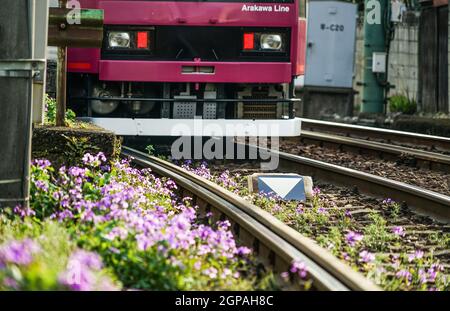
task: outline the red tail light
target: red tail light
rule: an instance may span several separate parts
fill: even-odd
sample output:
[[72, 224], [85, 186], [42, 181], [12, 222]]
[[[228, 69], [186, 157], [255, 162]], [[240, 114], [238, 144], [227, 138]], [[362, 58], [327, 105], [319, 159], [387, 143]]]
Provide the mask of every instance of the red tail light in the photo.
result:
[[137, 32], [137, 48], [140, 49], [147, 49], [149, 45], [148, 42], [148, 32]]
[[243, 40], [243, 49], [246, 50], [254, 50], [255, 48], [255, 34], [253, 33], [244, 33]]
[[67, 68], [70, 70], [90, 70], [92, 69], [92, 65], [89, 63], [70, 62], [69, 62], [67, 65]]

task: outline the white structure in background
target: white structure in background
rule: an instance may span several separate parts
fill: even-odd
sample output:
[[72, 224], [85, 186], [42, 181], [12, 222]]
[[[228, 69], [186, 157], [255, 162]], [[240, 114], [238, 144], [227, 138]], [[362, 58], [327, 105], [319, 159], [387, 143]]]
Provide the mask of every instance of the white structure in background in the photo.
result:
[[392, 0], [391, 3], [391, 22], [398, 23], [402, 21], [403, 15], [407, 8], [403, 1], [397, 0]]
[[[57, 47], [48, 47], [47, 50], [47, 59], [50, 60], [57, 60]], [[59, 7], [58, 0], [49, 0], [49, 7]]]
[[[34, 34], [34, 38], [33, 59], [46, 59], [48, 23], [48, 0], [39, 0], [33, 2], [35, 3], [34, 14], [34, 23], [35, 27]], [[33, 85], [33, 111], [32, 109], [33, 123], [39, 124], [43, 123], [44, 115], [46, 76], [45, 69], [41, 74], [40, 79], [35, 79]]]

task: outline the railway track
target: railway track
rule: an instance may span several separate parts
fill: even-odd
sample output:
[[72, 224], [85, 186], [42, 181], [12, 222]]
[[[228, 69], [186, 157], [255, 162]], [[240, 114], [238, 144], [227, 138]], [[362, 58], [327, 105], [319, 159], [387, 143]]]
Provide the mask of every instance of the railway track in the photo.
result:
[[[419, 266], [409, 258], [415, 254], [421, 254], [438, 262], [444, 279], [450, 279], [450, 252], [449, 248], [450, 226], [450, 197], [407, 184], [322, 162], [280, 152], [263, 149], [258, 152], [271, 152], [279, 157], [279, 167], [276, 172], [296, 173], [313, 176], [314, 182], [320, 191], [314, 200], [306, 202], [299, 218], [298, 211], [290, 202], [278, 201], [266, 206], [264, 202], [261, 207], [302, 234], [313, 239], [323, 247], [328, 248], [336, 256], [368, 276], [380, 273], [387, 273], [381, 279], [390, 280], [379, 283], [384, 289], [399, 290], [383, 282], [395, 282], [395, 278], [409, 270], [413, 273], [424, 273], [424, 269], [432, 270], [433, 264]], [[367, 248], [377, 256], [377, 263], [374, 269], [370, 270], [354, 258], [347, 258], [346, 240], [350, 230], [364, 234], [366, 243], [362, 249]], [[227, 170], [230, 176], [244, 176], [260, 172], [260, 165], [252, 162], [232, 163], [214, 163], [211, 167], [217, 177]], [[244, 189], [248, 186], [246, 179], [231, 177], [237, 184], [233, 188]], [[398, 258], [404, 258], [408, 256], [401, 271], [391, 268], [398, 264]], [[253, 199], [245, 190], [238, 193], [253, 202], [261, 202], [257, 195]], [[403, 286], [402, 290], [418, 290], [420, 286], [409, 288]], [[391, 272], [378, 272], [386, 269]], [[396, 232], [390, 237], [385, 236]], [[374, 280], [379, 280], [377, 276]]]
[[238, 196], [211, 182], [168, 162], [130, 148], [124, 147], [122, 152], [123, 156], [131, 156], [135, 165], [145, 168], [151, 168], [156, 174], [171, 178], [183, 189], [183, 195], [189, 195], [194, 198], [194, 202], [199, 206], [199, 212], [206, 214], [209, 210], [220, 219], [226, 218], [231, 222], [234, 233], [240, 242], [251, 247], [263, 263], [277, 273], [288, 271], [292, 261], [301, 260], [308, 266], [308, 270], [314, 289], [321, 290], [379, 290], [379, 288], [363, 276], [356, 272], [313, 241], [283, 223], [267, 212], [257, 207]]
[[[450, 138], [440, 137], [365, 127], [306, 119], [303, 123], [303, 131], [300, 137], [281, 139], [280, 150], [321, 161], [354, 169], [386, 178], [407, 183], [448, 196], [450, 192], [450, 146]], [[414, 148], [410, 146], [416, 146], [415, 141], [419, 146]]]
[[[415, 167], [450, 173], [450, 155], [397, 145], [388, 144], [383, 142], [373, 141], [363, 139], [313, 131], [304, 130], [299, 138], [302, 143], [307, 144], [315, 144], [324, 147], [329, 147], [343, 151], [347, 151], [357, 153], [361, 155], [371, 155], [381, 159], [395, 161], [403, 158], [409, 158], [408, 164]], [[295, 140], [290, 138], [289, 141]]]
[[357, 188], [359, 192], [372, 196], [382, 198], [391, 198], [399, 202], [403, 202], [411, 209], [423, 214], [429, 215], [446, 222], [450, 222], [450, 197], [446, 195], [412, 185], [352, 169], [312, 159], [275, 150], [247, 146], [250, 148], [258, 148], [259, 153], [268, 153], [279, 158], [279, 166], [278, 171], [311, 176], [315, 180], [337, 185], [353, 188]]
[[416, 149], [418, 147], [425, 150], [450, 154], [450, 138], [407, 132], [353, 125], [309, 119], [302, 119], [302, 129], [308, 131], [335, 134], [343, 136], [357, 138], [408, 147]]

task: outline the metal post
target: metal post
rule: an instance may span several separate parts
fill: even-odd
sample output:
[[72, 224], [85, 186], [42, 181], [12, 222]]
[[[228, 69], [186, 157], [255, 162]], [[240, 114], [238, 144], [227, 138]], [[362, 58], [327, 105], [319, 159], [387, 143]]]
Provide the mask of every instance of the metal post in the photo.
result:
[[57, 54], [57, 90], [56, 88], [57, 96], [56, 123], [56, 126], [65, 126], [66, 102], [66, 74], [67, 52], [67, 47], [58, 47]]
[[33, 53], [33, 29], [34, 1], [26, 0], [3, 0], [0, 7], [0, 52], [0, 174], [0, 207], [12, 207], [19, 203], [27, 206], [29, 198], [29, 165], [31, 157], [31, 131], [32, 89], [32, 72], [28, 67], [33, 67], [31, 60]]
[[[65, 46], [58, 47], [57, 68], [57, 90], [56, 88], [57, 96], [56, 123], [56, 126], [65, 126], [66, 102], [66, 77], [67, 55], [67, 47]], [[66, 8], [67, 4], [67, 0], [59, 0], [59, 8]], [[63, 29], [68, 25], [63, 23], [59, 26]]]
[[388, 0], [365, 0], [364, 33], [364, 65], [363, 88], [361, 111], [369, 113], [382, 113], [384, 109], [385, 95], [385, 88], [380, 80], [380, 74], [374, 73], [372, 70], [372, 58], [374, 52], [386, 52], [386, 31], [385, 27], [386, 19], [386, 15], [388, 4]]

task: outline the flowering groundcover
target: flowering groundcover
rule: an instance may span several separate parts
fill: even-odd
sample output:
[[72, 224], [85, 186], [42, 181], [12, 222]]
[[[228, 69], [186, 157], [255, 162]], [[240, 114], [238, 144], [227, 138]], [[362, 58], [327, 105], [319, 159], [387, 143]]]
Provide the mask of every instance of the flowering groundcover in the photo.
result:
[[[377, 213], [369, 214], [370, 223], [361, 230], [356, 221], [348, 211], [340, 208], [332, 208], [337, 204], [328, 201], [322, 196], [319, 188], [314, 188], [314, 197], [307, 205], [294, 201], [285, 201], [275, 195], [260, 193], [254, 194], [249, 192], [246, 186], [246, 177], [226, 171], [212, 173], [206, 162], [200, 163], [187, 162], [178, 164], [183, 168], [200, 176], [212, 181], [237, 194], [272, 214], [301, 233], [317, 241], [319, 245], [329, 250], [336, 256], [345, 261], [356, 270], [360, 271], [377, 284], [386, 290], [450, 290], [450, 280], [444, 267], [434, 255], [432, 249], [426, 253], [421, 249], [402, 251], [402, 240], [408, 238], [404, 228], [400, 226], [396, 226], [391, 229], [387, 227], [387, 220]], [[400, 205], [391, 199], [387, 199], [380, 203], [383, 209], [388, 209], [391, 218], [399, 217]], [[448, 247], [450, 243], [450, 237], [449, 233], [444, 233], [439, 238], [442, 244]], [[390, 247], [401, 251], [394, 254], [390, 252]], [[282, 277], [289, 276], [283, 272]], [[291, 269], [296, 269], [296, 264]]]
[[108, 290], [131, 289], [156, 290], [243, 290], [276, 289], [277, 285], [270, 273], [258, 274], [250, 249], [238, 246], [232, 235], [228, 220], [212, 224], [211, 220], [199, 218], [189, 198], [180, 198], [177, 194], [177, 185], [171, 180], [157, 177], [148, 169], [139, 170], [130, 166], [129, 160], [120, 160], [109, 163], [103, 154], [94, 155], [86, 154], [83, 159], [83, 165], [56, 169], [46, 160], [36, 160], [31, 167], [31, 193], [30, 208], [16, 207], [10, 210], [4, 210], [0, 216], [0, 290]]

